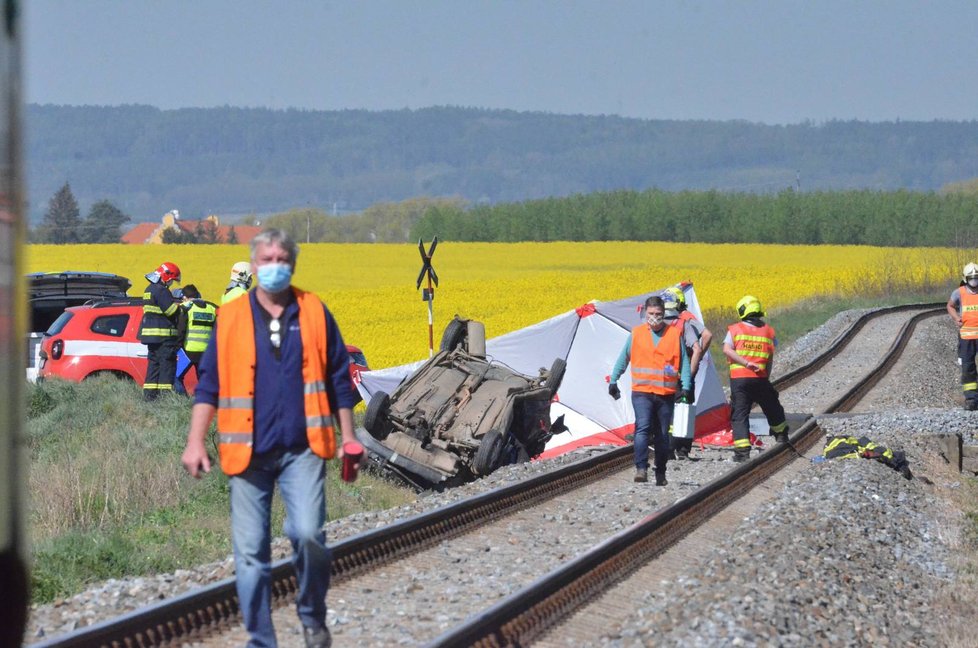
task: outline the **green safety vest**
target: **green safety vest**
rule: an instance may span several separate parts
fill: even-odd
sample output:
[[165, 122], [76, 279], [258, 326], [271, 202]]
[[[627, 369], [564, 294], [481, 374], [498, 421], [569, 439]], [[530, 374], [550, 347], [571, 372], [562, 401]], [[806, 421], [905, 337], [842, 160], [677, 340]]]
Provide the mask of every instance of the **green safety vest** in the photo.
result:
[[186, 337], [184, 343], [184, 349], [188, 352], [203, 352], [206, 348], [214, 329], [216, 319], [217, 307], [212, 303], [200, 300], [193, 300], [187, 310], [188, 317]]
[[240, 286], [235, 286], [227, 290], [227, 291], [222, 297], [221, 301], [222, 305], [242, 295], [246, 295], [248, 291]]

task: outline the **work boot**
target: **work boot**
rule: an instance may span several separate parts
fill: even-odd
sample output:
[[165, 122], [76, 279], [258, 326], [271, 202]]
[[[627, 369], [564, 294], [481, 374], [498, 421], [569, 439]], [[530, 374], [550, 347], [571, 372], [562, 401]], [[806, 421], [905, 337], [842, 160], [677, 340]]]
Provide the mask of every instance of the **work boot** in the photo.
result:
[[689, 458], [690, 449], [683, 446], [679, 446], [681, 447], [676, 448], [675, 453], [677, 460], [685, 460]]
[[746, 449], [744, 450], [735, 450], [732, 460], [735, 463], [742, 463], [749, 460], [750, 449]]
[[666, 486], [668, 483], [666, 477], [666, 470], [655, 470], [655, 482], [656, 486]]
[[966, 399], [964, 406], [964, 409], [968, 411], [973, 411], [978, 410], [978, 401], [970, 399]]
[[317, 628], [305, 626], [303, 630], [306, 648], [330, 648], [332, 644], [331, 635], [329, 631], [324, 625]]
[[788, 442], [788, 432], [782, 432], [780, 433], [776, 433], [774, 436], [776, 443], [783, 444]]
[[647, 473], [647, 469], [641, 468], [637, 468], [635, 474], [633, 481], [643, 483], [648, 481]]

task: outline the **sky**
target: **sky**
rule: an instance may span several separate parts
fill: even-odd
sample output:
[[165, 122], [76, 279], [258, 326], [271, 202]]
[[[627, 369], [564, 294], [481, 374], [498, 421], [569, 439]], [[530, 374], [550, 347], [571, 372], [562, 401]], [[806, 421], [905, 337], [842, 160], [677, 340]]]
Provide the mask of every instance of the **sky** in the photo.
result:
[[738, 119], [775, 125], [846, 118], [868, 121], [915, 120], [969, 120], [978, 118], [978, 3], [973, 0], [684, 0], [368, 0], [350, 1], [278, 0], [23, 0], [25, 93], [28, 102], [70, 105], [146, 104], [164, 108], [231, 106], [327, 110], [350, 109], [387, 110], [445, 105], [567, 114], [609, 114], [648, 119]]

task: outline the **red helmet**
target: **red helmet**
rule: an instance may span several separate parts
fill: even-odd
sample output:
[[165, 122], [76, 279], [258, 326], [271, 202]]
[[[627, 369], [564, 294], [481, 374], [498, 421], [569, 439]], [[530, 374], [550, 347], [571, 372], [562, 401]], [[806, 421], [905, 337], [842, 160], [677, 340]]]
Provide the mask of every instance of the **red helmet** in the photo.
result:
[[173, 281], [180, 282], [181, 278], [181, 272], [178, 266], [171, 262], [165, 262], [158, 267], [155, 272], [159, 275], [162, 282], [167, 285]]

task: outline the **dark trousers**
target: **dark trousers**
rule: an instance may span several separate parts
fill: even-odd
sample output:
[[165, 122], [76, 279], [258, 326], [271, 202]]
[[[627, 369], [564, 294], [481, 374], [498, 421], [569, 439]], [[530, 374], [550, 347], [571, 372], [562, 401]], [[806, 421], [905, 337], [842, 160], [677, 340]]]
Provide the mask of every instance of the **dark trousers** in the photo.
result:
[[161, 391], [172, 391], [176, 372], [176, 357], [181, 342], [175, 337], [159, 343], [148, 344], [147, 372], [143, 388], [144, 399], [151, 400], [156, 399]]
[[665, 472], [670, 453], [669, 430], [673, 415], [674, 395], [663, 396], [649, 393], [632, 391], [631, 396], [635, 417], [634, 450], [635, 466], [639, 469], [648, 469], [649, 443], [651, 437], [654, 455], [655, 472]]
[[750, 445], [749, 416], [754, 403], [759, 405], [765, 416], [773, 433], [781, 432], [787, 429], [784, 409], [780, 403], [778, 393], [767, 378], [735, 378], [730, 380], [731, 420], [735, 450], [749, 453]]
[[959, 339], [959, 356], [961, 360], [961, 383], [964, 396], [967, 401], [978, 402], [978, 370], [976, 370], [976, 354], [978, 354], [978, 340], [974, 339]]

